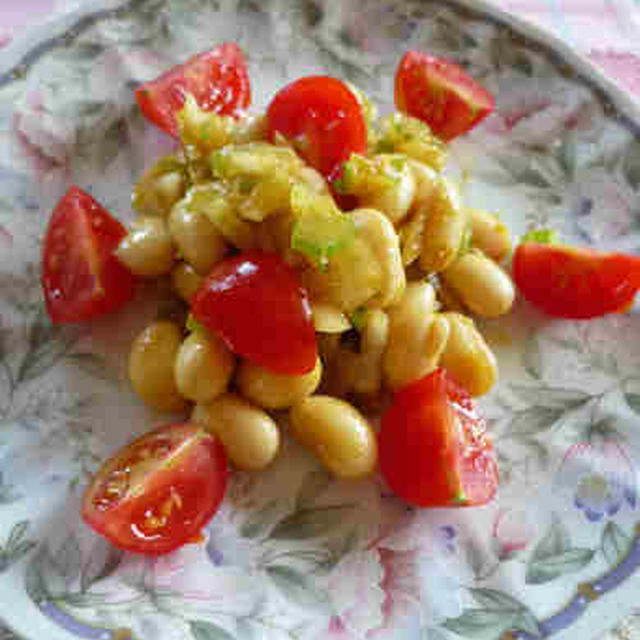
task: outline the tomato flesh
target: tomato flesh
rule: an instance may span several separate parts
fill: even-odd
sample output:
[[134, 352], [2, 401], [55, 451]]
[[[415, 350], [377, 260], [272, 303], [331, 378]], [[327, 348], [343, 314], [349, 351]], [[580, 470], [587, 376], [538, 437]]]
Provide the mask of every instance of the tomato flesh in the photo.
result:
[[588, 249], [531, 242], [525, 242], [517, 247], [513, 259], [513, 274], [515, 283], [525, 299], [551, 316], [573, 319], [586, 319], [620, 311], [630, 307], [640, 286], [640, 257], [616, 253], [606, 253]]
[[155, 555], [169, 552], [195, 538], [217, 510], [224, 496], [227, 482], [227, 460], [221, 444], [214, 436], [191, 422], [165, 426], [142, 436], [128, 445], [105, 463], [84, 493], [82, 516], [86, 523], [116, 546], [127, 551]]
[[343, 82], [327, 76], [310, 76], [295, 81], [279, 91], [268, 106], [266, 114], [268, 138], [274, 143], [279, 134], [290, 141], [301, 156], [328, 179], [335, 178], [343, 163], [354, 153], [362, 153], [366, 150], [367, 131], [361, 108], [355, 96]]
[[232, 43], [224, 43], [215, 49], [197, 54], [184, 63], [174, 67], [154, 80], [142, 84], [135, 92], [135, 97], [142, 112], [147, 119], [177, 139], [179, 135], [176, 113], [184, 106], [186, 94], [192, 94], [201, 109], [223, 115], [234, 116], [250, 105], [251, 93], [249, 76], [242, 52], [238, 46]]
[[41, 280], [47, 311], [53, 323], [72, 323], [79, 322], [117, 310], [126, 304], [134, 295], [136, 278], [115, 257], [114, 252], [126, 232], [122, 224], [114, 218], [92, 197], [76, 187], [71, 187], [57, 205], [52, 214], [45, 237], [42, 259]]
[[192, 313], [196, 320], [209, 329], [221, 335], [232, 351], [271, 371], [292, 375], [308, 373], [314, 368], [317, 355], [317, 346], [308, 295], [300, 283], [297, 273], [276, 254], [258, 251], [250, 251], [217, 263], [192, 300]]
[[498, 470], [496, 457], [491, 440], [486, 432], [486, 423], [470, 396], [447, 376], [441, 368], [421, 379], [404, 387], [395, 394], [392, 405], [383, 415], [379, 437], [380, 470], [392, 490], [407, 502], [424, 507], [468, 506], [485, 504], [495, 496], [498, 482]]
[[475, 126], [493, 110], [496, 102], [490, 92], [475, 81], [455, 62], [420, 51], [408, 51], [401, 60], [395, 74], [395, 102], [398, 109], [427, 123], [435, 134], [443, 140], [449, 141], [465, 133]]

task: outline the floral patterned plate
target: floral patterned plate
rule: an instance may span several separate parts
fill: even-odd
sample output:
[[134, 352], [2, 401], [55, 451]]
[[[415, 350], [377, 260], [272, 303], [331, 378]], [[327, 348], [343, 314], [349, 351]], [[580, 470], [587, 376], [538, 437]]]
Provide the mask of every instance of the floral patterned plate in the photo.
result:
[[314, 71], [347, 78], [370, 93], [382, 105], [391, 106], [393, 68], [405, 48], [422, 48], [455, 57], [498, 96], [498, 111], [467, 139], [453, 145], [453, 165], [467, 176], [463, 194], [468, 202], [500, 211], [517, 234], [532, 224], [555, 225], [571, 240], [634, 252], [640, 251], [640, 111], [630, 101], [562, 45], [486, 6], [454, 0], [344, 0], [340, 3], [317, 0], [134, 0], [96, 4], [3, 53], [0, 61], [0, 617], [20, 635], [29, 639], [250, 640], [528, 638], [585, 638], [612, 627], [637, 603], [640, 586], [640, 520], [638, 513], [638, 464], [640, 460], [640, 316], [635, 312], [587, 322], [552, 322], [523, 307], [506, 320], [485, 323], [484, 332], [500, 355], [502, 381], [484, 404], [497, 442], [502, 478], [499, 500], [487, 507], [467, 510], [411, 510], [386, 493], [377, 482], [346, 484], [331, 479], [289, 441], [277, 465], [260, 477], [236, 473], [224, 507], [205, 532], [205, 540], [166, 557], [150, 559], [120, 553], [87, 530], [78, 517], [79, 493], [100, 459], [160, 418], [142, 408], [127, 386], [123, 363], [131, 337], [150, 317], [167, 312], [149, 290], [126, 313], [77, 328], [52, 328], [44, 314], [38, 281], [39, 243], [50, 209], [71, 181], [88, 189], [124, 219], [130, 218], [129, 195], [134, 178], [165, 148], [166, 140], [144, 122], [133, 103], [132, 87], [186, 56], [222, 40], [236, 40], [247, 50], [259, 107], [282, 82]]

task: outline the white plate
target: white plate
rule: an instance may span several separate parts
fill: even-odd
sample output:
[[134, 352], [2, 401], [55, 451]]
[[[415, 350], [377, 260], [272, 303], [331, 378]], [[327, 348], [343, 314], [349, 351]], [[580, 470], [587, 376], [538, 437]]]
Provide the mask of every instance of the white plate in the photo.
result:
[[640, 113], [631, 100], [559, 42], [486, 6], [438, 0], [347, 2], [224, 0], [134, 0], [115, 10], [100, 3], [35, 32], [0, 55], [0, 324], [0, 617], [26, 639], [110, 638], [219, 640], [355, 638], [470, 638], [591, 637], [613, 626], [638, 601], [640, 548], [637, 508], [637, 469], [640, 458], [640, 319], [636, 312], [583, 323], [547, 321], [526, 308], [505, 321], [487, 323], [486, 334], [500, 354], [501, 382], [484, 404], [500, 451], [502, 482], [499, 500], [484, 509], [411, 511], [381, 491], [379, 483], [344, 484], [332, 481], [290, 443], [275, 468], [255, 478], [236, 473], [225, 507], [205, 531], [206, 541], [157, 560], [121, 555], [84, 528], [77, 514], [80, 489], [99, 460], [159, 418], [143, 409], [127, 387], [123, 364], [129, 339], [157, 309], [150, 303], [78, 329], [52, 329], [43, 313], [38, 278], [40, 237], [53, 204], [71, 181], [87, 189], [123, 219], [130, 219], [129, 194], [134, 178], [166, 145], [160, 134], [145, 124], [133, 104], [132, 87], [190, 54], [224, 40], [237, 40], [248, 53], [256, 103], [262, 107], [278, 85], [307, 73], [326, 72], [352, 81], [389, 108], [394, 68], [402, 51], [412, 47], [454, 56], [495, 93], [499, 108], [476, 132], [453, 146], [453, 158], [472, 176], [463, 189], [467, 203], [499, 210], [517, 234], [531, 224], [555, 225], [568, 240], [638, 253], [640, 249]]

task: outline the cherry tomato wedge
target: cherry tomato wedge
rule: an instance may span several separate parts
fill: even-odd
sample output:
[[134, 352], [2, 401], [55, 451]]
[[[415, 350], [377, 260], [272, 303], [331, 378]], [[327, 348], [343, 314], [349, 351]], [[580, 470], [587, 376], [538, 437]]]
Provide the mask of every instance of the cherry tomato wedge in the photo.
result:
[[122, 307], [133, 297], [135, 288], [135, 277], [115, 258], [114, 251], [127, 232], [122, 224], [115, 219], [92, 197], [76, 187], [71, 187], [57, 205], [52, 214], [45, 237], [42, 259], [41, 280], [47, 311], [53, 323], [76, 323], [114, 311]]
[[232, 43], [225, 43], [212, 50], [197, 54], [184, 63], [174, 67], [154, 80], [144, 83], [137, 88], [135, 96], [139, 106], [146, 118], [177, 139], [179, 133], [175, 114], [183, 107], [186, 94], [192, 94], [201, 108], [206, 111], [212, 111], [221, 115], [234, 115], [249, 106], [251, 99], [250, 80], [242, 52], [238, 46]]
[[525, 242], [517, 247], [513, 257], [513, 271], [514, 281], [525, 299], [551, 316], [575, 319], [586, 319], [629, 309], [640, 286], [640, 256], [600, 252], [590, 249], [532, 242]]
[[353, 153], [362, 153], [366, 149], [367, 131], [360, 104], [348, 87], [338, 79], [325, 76], [311, 76], [299, 79], [281, 89], [275, 96], [267, 108], [267, 128], [269, 140], [275, 141], [278, 134], [291, 141], [299, 154], [310, 164], [326, 177], [330, 179], [334, 178], [342, 165]]
[[227, 460], [222, 446], [216, 438], [194, 422], [164, 426], [144, 435], [130, 443], [104, 464], [85, 491], [82, 508], [82, 517], [88, 525], [116, 546], [124, 550], [151, 555], [167, 553], [195, 538], [217, 510], [223, 498], [227, 483]]
[[495, 496], [498, 482], [498, 466], [492, 443], [486, 432], [486, 423], [470, 396], [447, 376], [441, 367], [427, 376], [404, 387], [395, 394], [392, 405], [383, 415], [379, 435], [380, 469], [391, 489], [407, 502], [424, 507], [468, 506], [485, 504]]
[[271, 371], [292, 375], [308, 373], [314, 368], [317, 354], [316, 338], [307, 293], [300, 283], [297, 273], [276, 254], [257, 251], [249, 251], [216, 264], [191, 301], [192, 313], [196, 320], [209, 329], [220, 334], [232, 351]]
[[418, 51], [408, 51], [402, 58], [396, 71], [395, 80], [395, 102], [398, 109], [427, 123], [435, 134], [443, 140], [448, 141], [469, 131], [493, 110], [495, 102], [491, 93], [475, 81], [455, 62]]

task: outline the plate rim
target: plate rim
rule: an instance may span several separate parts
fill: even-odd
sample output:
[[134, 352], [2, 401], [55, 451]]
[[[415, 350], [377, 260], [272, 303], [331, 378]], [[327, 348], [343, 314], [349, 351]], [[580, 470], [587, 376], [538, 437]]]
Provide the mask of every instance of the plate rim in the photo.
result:
[[519, 33], [528, 40], [553, 50], [562, 58], [567, 60], [572, 67], [576, 67], [579, 72], [578, 77], [605, 94], [612, 93], [608, 98], [614, 98], [615, 106], [630, 120], [625, 124], [630, 125], [636, 137], [640, 137], [640, 122], [633, 121], [640, 119], [640, 95], [636, 95], [608, 76], [602, 69], [571, 45], [549, 30], [533, 22], [510, 13], [486, 0], [445, 0], [445, 2], [463, 7], [473, 13], [488, 14], [502, 24], [511, 28]]

